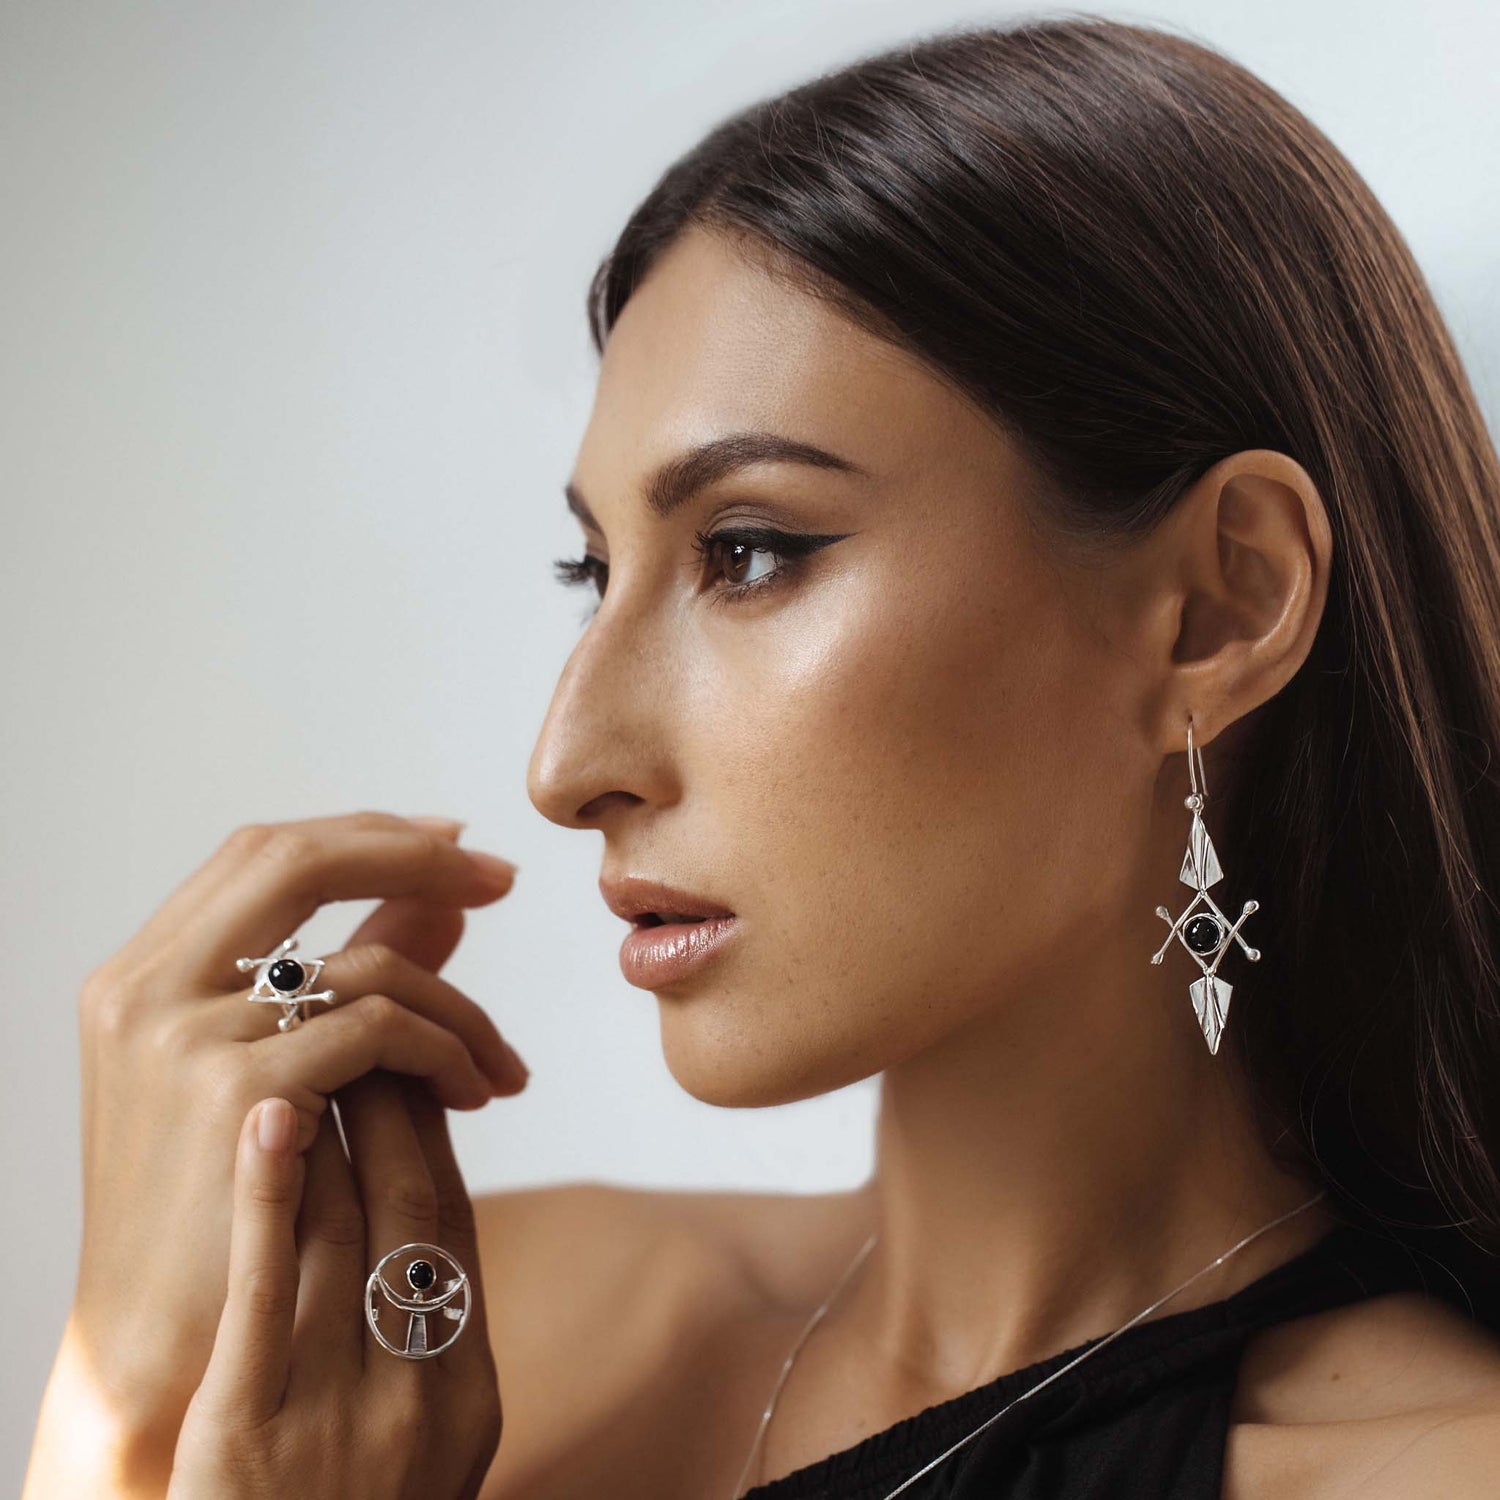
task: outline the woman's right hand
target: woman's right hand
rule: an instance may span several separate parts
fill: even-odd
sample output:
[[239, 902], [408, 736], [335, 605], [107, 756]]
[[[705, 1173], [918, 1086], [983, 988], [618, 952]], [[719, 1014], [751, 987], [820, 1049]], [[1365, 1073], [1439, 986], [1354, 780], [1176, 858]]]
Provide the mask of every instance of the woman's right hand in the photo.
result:
[[[422, 1077], [447, 1107], [471, 1109], [524, 1086], [525, 1070], [481, 1007], [432, 971], [406, 954], [393, 935], [431, 912], [456, 942], [464, 908], [489, 904], [510, 890], [514, 865], [456, 846], [459, 824], [363, 811], [345, 816], [241, 827], [180, 887], [129, 942], [88, 977], [79, 1001], [83, 1104], [84, 1228], [78, 1282], [60, 1359], [87, 1372], [136, 1466], [167, 1472], [183, 1412], [206, 1367], [225, 1297], [235, 1142], [250, 1104], [273, 1094], [293, 1102], [299, 1117], [298, 1150], [311, 1145], [330, 1093], [375, 1068]], [[346, 948], [328, 956], [315, 988], [336, 990], [337, 1000], [286, 1033], [277, 1031], [278, 1005], [251, 1003], [236, 958], [268, 954], [327, 901], [387, 897]]]

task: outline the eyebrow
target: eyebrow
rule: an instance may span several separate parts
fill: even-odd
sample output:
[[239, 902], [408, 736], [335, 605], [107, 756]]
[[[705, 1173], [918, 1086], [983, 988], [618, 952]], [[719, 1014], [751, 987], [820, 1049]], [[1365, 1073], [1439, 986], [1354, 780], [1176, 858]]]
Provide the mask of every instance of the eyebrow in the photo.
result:
[[[771, 432], [746, 431], [727, 434], [701, 443], [664, 462], [648, 478], [644, 491], [648, 506], [658, 517], [667, 518], [703, 488], [741, 469], [761, 463], [792, 463], [864, 476], [868, 472], [853, 461], [812, 444]], [[602, 530], [575, 483], [570, 479], [563, 488], [569, 510], [593, 530]]]

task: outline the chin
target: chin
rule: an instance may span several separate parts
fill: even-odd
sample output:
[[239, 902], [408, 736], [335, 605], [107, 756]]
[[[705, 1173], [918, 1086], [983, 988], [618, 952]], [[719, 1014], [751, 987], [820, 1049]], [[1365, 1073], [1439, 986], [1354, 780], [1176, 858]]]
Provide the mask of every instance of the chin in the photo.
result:
[[668, 1068], [680, 1088], [702, 1102], [726, 1108], [760, 1108], [795, 1102], [842, 1088], [880, 1071], [881, 1064], [858, 1066], [855, 1046], [835, 1044], [827, 1035], [816, 1037], [791, 1026], [779, 1027], [764, 1020], [769, 1007], [750, 1004], [742, 994], [737, 1005], [727, 996], [714, 997], [702, 992], [687, 996], [658, 991], [661, 1048]]

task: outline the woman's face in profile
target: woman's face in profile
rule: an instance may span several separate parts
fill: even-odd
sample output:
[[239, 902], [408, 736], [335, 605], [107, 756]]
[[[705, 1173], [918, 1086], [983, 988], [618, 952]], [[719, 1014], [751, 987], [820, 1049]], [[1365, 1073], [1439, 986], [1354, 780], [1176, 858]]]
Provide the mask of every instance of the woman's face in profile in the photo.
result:
[[[665, 253], [627, 303], [609, 338], [571, 483], [586, 512], [581, 550], [607, 564], [603, 596], [563, 669], [529, 764], [528, 794], [551, 821], [604, 832], [603, 874], [653, 878], [712, 899], [737, 914], [732, 938], [681, 984], [657, 988], [666, 1061], [680, 1085], [703, 1100], [758, 1106], [829, 1090], [893, 1065], [970, 1025], [1079, 1038], [1058, 976], [1082, 975], [1123, 914], [1144, 913], [1137, 963], [1159, 942], [1151, 893], [1139, 885], [1157, 767], [1135, 705], [1142, 688], [1125, 659], [1130, 590], [1120, 567], [1072, 563], [1027, 517], [1032, 470], [996, 428], [916, 360], [754, 266], [717, 235], [693, 228]], [[828, 451], [850, 466], [760, 461], [693, 490], [667, 515], [652, 506], [651, 475], [705, 441], [742, 433], [776, 435]], [[744, 527], [830, 538], [803, 557], [722, 545], [700, 554], [694, 535]]]

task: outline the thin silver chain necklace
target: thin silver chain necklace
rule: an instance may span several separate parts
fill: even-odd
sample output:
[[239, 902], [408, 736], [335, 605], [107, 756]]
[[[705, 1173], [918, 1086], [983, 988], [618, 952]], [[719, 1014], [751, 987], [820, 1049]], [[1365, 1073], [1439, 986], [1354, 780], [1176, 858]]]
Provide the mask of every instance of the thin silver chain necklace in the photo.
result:
[[[1019, 1402], [1030, 1397], [1150, 1315], [1197, 1280], [1261, 1236], [1327, 1196], [1324, 1188], [1296, 1207], [1267, 1222], [1200, 1269], [1173, 1290], [1146, 1307], [1063, 1366], [1011, 1400], [975, 1428], [890, 1491], [882, 1500], [893, 1500], [993, 1424]], [[827, 1298], [812, 1314], [785, 1360], [762, 1417], [755, 1438], [734, 1489], [733, 1500], [740, 1500], [745, 1482], [761, 1446], [779, 1396], [794, 1361], [806, 1339], [873, 1248], [879, 1235], [873, 1233], [859, 1250]]]

